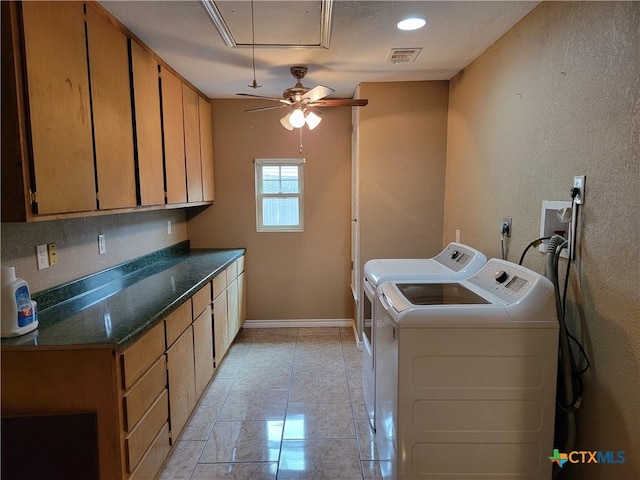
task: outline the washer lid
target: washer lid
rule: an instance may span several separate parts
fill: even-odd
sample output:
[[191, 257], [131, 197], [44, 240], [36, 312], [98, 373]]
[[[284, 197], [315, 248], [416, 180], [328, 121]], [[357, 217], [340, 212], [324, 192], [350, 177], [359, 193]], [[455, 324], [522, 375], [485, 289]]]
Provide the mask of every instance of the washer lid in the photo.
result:
[[459, 305], [472, 304], [477, 305], [490, 304], [490, 302], [459, 283], [396, 283], [397, 288], [408, 301], [414, 305]]
[[442, 264], [432, 259], [374, 259], [366, 262], [364, 268], [364, 274], [376, 287], [386, 281], [401, 280], [412, 281], [432, 278], [437, 279], [447, 278], [451, 275], [452, 271]]

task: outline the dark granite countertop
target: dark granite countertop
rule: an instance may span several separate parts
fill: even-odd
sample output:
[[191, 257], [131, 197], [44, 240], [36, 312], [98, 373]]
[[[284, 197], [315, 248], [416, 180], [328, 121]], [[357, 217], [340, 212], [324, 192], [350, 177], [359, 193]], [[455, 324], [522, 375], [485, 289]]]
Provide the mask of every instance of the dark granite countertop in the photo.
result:
[[39, 306], [39, 328], [21, 337], [1, 340], [2, 348], [15, 346], [48, 347], [72, 346], [81, 347], [112, 346], [123, 349], [173, 311], [229, 265], [245, 253], [245, 249], [190, 249], [186, 248], [174, 249], [165, 254], [145, 257], [143, 261], [134, 261], [95, 275], [80, 286], [78, 281], [64, 286], [68, 290], [76, 289], [71, 297], [58, 302], [51, 299], [55, 296], [51, 291], [33, 295]]

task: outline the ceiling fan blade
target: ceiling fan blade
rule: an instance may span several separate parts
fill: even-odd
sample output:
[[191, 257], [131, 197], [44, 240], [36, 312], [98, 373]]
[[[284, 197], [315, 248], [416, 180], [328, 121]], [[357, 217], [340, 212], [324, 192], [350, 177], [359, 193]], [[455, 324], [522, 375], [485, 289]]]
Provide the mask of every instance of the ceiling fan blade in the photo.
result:
[[312, 103], [313, 106], [318, 107], [331, 107], [350, 106], [352, 107], [365, 106], [369, 103], [367, 99], [322, 99]]
[[287, 105], [291, 105], [292, 104], [289, 100], [281, 98], [263, 96], [245, 93], [236, 93], [236, 95], [241, 96], [245, 96], [253, 98], [257, 98], [262, 99], [274, 101], [287, 104]]
[[307, 92], [300, 98], [303, 100], [309, 100], [309, 103], [311, 103], [321, 99], [329, 95], [335, 91], [327, 86], [318, 85]]
[[271, 110], [276, 109], [284, 108], [288, 106], [289, 105], [278, 105], [276, 106], [272, 106], [257, 108], [244, 110], [244, 112], [254, 112]]

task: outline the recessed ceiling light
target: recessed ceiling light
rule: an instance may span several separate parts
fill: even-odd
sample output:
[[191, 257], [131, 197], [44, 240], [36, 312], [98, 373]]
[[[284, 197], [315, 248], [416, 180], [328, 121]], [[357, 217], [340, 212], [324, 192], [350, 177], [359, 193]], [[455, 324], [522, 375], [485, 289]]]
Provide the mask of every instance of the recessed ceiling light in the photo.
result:
[[422, 18], [415, 17], [411, 17], [401, 21], [397, 23], [397, 28], [401, 30], [414, 30], [422, 28], [426, 24], [426, 20]]

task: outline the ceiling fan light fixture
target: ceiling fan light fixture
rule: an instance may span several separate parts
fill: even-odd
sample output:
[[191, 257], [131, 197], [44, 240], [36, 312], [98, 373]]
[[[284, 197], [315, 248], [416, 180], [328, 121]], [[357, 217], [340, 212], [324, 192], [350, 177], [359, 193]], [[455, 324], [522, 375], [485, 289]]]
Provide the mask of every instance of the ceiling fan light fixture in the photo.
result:
[[311, 130], [312, 130], [318, 126], [322, 120], [321, 116], [317, 115], [317, 114], [311, 111], [306, 115], [305, 120], [310, 131]]
[[398, 29], [407, 31], [416, 30], [421, 28], [425, 26], [427, 22], [424, 18], [416, 17], [409, 17], [398, 22], [397, 27]]
[[291, 115], [291, 113], [288, 113], [288, 114], [281, 118], [280, 121], [283, 127], [290, 131], [294, 129], [289, 120]]
[[305, 116], [302, 110], [298, 108], [297, 107], [290, 115], [288, 119], [288, 120], [292, 127], [297, 128], [301, 128], [305, 123]]

